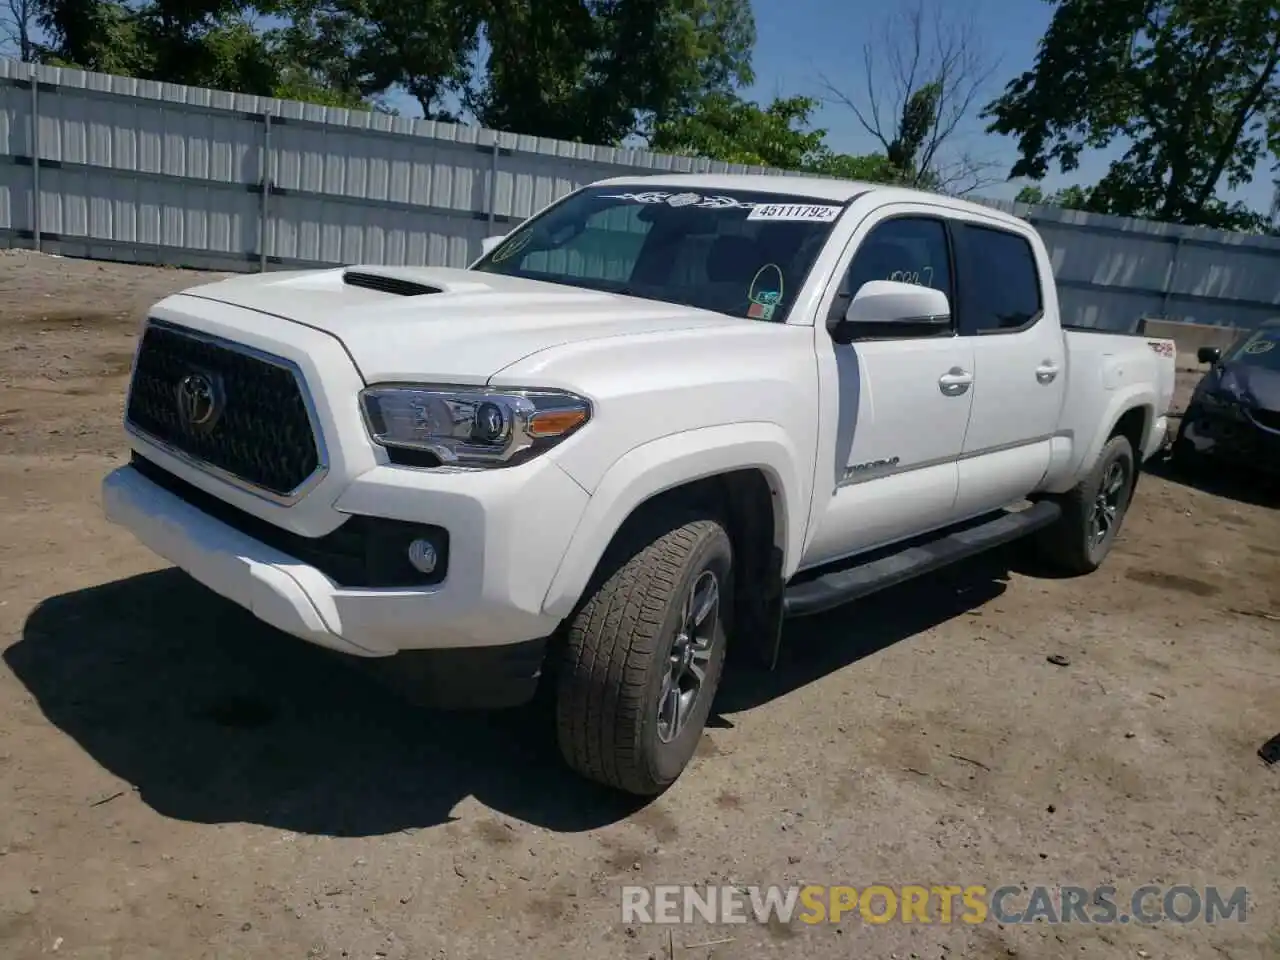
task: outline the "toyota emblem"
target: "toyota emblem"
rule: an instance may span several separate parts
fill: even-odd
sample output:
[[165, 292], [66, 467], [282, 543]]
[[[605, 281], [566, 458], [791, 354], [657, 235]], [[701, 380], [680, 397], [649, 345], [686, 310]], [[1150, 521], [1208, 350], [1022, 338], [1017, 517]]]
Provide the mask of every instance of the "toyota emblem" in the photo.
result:
[[180, 421], [186, 429], [196, 432], [206, 432], [214, 426], [222, 411], [223, 401], [220, 378], [202, 373], [191, 373], [181, 379], [177, 391], [177, 407]]

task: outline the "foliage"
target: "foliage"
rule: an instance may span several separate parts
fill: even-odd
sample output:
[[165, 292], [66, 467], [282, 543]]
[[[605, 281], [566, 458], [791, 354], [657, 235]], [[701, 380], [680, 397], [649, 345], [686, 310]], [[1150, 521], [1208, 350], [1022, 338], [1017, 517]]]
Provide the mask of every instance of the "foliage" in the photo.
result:
[[704, 98], [698, 109], [658, 123], [650, 146], [663, 152], [705, 157], [728, 162], [800, 171], [847, 179], [882, 182], [902, 182], [902, 175], [883, 155], [857, 156], [833, 153], [826, 144], [826, 130], [811, 128], [810, 117], [819, 104], [815, 99], [800, 96], [776, 99], [766, 107], [725, 93], [713, 93]]
[[992, 131], [1017, 137], [1019, 156], [1009, 175], [1042, 178], [1055, 163], [1065, 173], [1077, 168], [1083, 150], [1127, 143], [1126, 151], [1088, 195], [1089, 210], [1219, 227], [1255, 227], [1257, 217], [1240, 204], [1228, 204], [1216, 196], [1223, 183], [1233, 188], [1249, 182], [1265, 152], [1280, 147], [1280, 91], [1276, 83], [1280, 61], [1280, 22], [1274, 0], [1059, 0], [1033, 68], [1010, 82], [1002, 95], [984, 109]]
[[498, 129], [536, 132], [540, 135], [587, 142], [618, 143], [630, 136], [651, 134], [658, 126], [691, 111], [712, 93], [726, 93], [753, 80], [749, 61], [756, 30], [747, 0], [495, 0], [485, 25], [491, 50], [486, 75], [467, 101], [480, 123]]
[[277, 74], [272, 55], [263, 35], [251, 24], [256, 11], [237, 0], [152, 0], [143, 4], [118, 0], [38, 0], [35, 9], [36, 21], [53, 43], [38, 48], [42, 59], [48, 62], [143, 78], [198, 85], [261, 94], [271, 94]]
[[1033, 185], [1021, 188], [1014, 201], [1028, 204], [1054, 206], [1066, 209], [1088, 210], [1092, 189], [1076, 185], [1069, 186], [1051, 194], [1045, 194], [1041, 187]]
[[284, 0], [280, 9], [289, 24], [272, 35], [280, 58], [282, 73], [307, 74], [315, 88], [335, 91], [341, 100], [372, 98], [397, 85], [417, 101], [425, 117], [446, 120], [458, 118], [443, 105], [448, 96], [462, 91], [468, 83], [472, 58], [476, 52], [485, 9], [474, 0]]
[[817, 105], [812, 99], [803, 97], [780, 98], [765, 107], [723, 92], [707, 95], [697, 110], [683, 113], [657, 124], [651, 143], [652, 148], [662, 152], [706, 157], [733, 163], [766, 166], [795, 170], [806, 168], [824, 150], [824, 131], [808, 129], [810, 115]]

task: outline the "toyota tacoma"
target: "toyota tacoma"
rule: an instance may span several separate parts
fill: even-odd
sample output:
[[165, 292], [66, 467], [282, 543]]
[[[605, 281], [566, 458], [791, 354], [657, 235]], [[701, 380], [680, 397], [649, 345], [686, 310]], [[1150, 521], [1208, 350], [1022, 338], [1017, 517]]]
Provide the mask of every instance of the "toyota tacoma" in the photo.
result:
[[189, 289], [156, 303], [141, 328], [124, 415], [132, 458], [103, 481], [106, 515], [201, 583], [288, 634], [383, 666], [440, 707], [516, 706], [549, 689], [563, 758], [584, 776], [636, 795], [658, 794], [685, 770], [706, 722], [729, 649], [775, 666], [783, 618], [814, 614], [1019, 537], [1058, 571], [1079, 576], [1097, 568], [1113, 545], [1145, 460], [1163, 445], [1175, 374], [1172, 341], [1063, 329], [1050, 259], [1038, 233], [1024, 221], [976, 204], [905, 189], [817, 178], [686, 175], [603, 180], [563, 196], [503, 237], [484, 240], [482, 256], [466, 269], [360, 266], [240, 276]]

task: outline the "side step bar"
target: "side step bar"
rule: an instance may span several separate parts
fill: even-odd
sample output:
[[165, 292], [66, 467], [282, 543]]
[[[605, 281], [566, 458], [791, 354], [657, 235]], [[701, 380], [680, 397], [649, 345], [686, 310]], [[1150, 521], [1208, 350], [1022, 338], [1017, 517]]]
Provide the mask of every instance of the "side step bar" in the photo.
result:
[[950, 565], [958, 561], [1020, 538], [1057, 520], [1061, 514], [1061, 507], [1055, 502], [1044, 500], [1022, 510], [1006, 512], [974, 525], [918, 542], [868, 561], [788, 585], [783, 604], [785, 617], [797, 617], [821, 613], [883, 589]]

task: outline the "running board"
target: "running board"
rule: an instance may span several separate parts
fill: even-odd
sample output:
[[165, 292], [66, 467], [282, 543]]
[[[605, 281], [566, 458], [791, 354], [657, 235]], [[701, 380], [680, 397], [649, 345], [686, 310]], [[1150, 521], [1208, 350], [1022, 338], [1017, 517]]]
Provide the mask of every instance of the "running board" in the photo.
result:
[[1043, 500], [1023, 510], [1003, 513], [992, 519], [914, 544], [868, 561], [789, 585], [784, 595], [784, 616], [795, 617], [817, 614], [941, 568], [1024, 536], [1054, 522], [1061, 514], [1061, 507], [1055, 502]]

